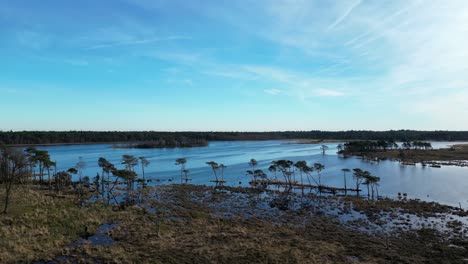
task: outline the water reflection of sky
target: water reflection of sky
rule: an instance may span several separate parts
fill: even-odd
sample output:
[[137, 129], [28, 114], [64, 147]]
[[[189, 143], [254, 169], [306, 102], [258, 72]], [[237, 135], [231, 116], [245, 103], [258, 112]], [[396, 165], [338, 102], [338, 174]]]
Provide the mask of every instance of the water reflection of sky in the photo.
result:
[[[120, 163], [122, 154], [129, 154], [137, 157], [144, 156], [152, 163], [145, 170], [146, 178], [165, 179], [174, 178], [176, 183], [180, 176], [179, 167], [174, 164], [176, 159], [183, 157], [188, 158], [187, 167], [190, 171], [190, 176], [195, 184], [210, 184], [209, 180], [213, 178], [211, 168], [206, 165], [206, 161], [213, 161], [228, 166], [225, 170], [225, 177], [230, 185], [237, 186], [241, 181], [243, 186], [248, 184], [249, 177], [245, 176], [245, 171], [249, 169], [248, 162], [251, 158], [255, 158], [259, 163], [258, 167], [266, 171], [271, 161], [279, 159], [304, 160], [311, 164], [319, 162], [325, 165], [325, 169], [322, 173], [322, 182], [327, 185], [339, 187], [343, 186], [343, 177], [342, 168], [360, 168], [368, 171], [381, 178], [380, 194], [395, 197], [398, 192], [407, 193], [410, 197], [436, 201], [457, 206], [460, 201], [464, 208], [468, 208], [468, 168], [452, 167], [435, 168], [416, 166], [401, 166], [398, 162], [385, 161], [378, 163], [366, 162], [356, 158], [342, 159], [336, 153], [336, 147], [338, 143], [327, 143], [329, 149], [326, 155], [321, 155], [320, 144], [297, 144], [286, 141], [239, 141], [235, 142], [211, 142], [208, 147], [187, 148], [179, 149], [114, 149], [108, 144], [61, 146], [40, 147], [49, 151], [52, 159], [57, 161], [58, 170], [65, 170], [75, 165], [81, 156], [87, 164], [84, 175], [94, 176], [101, 171], [97, 164], [98, 157], [104, 157], [118, 166], [123, 167]], [[453, 142], [433, 142], [434, 148], [439, 148], [454, 144]], [[347, 177], [348, 185], [353, 183], [350, 172]], [[138, 166], [137, 173], [142, 169]]]

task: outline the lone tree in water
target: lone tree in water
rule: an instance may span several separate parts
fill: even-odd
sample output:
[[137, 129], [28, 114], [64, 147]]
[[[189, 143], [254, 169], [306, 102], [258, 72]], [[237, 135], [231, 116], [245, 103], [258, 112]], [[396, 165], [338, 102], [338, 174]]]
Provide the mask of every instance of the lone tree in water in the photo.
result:
[[345, 196], [347, 193], [347, 186], [346, 177], [346, 173], [350, 172], [351, 170], [347, 168], [343, 168], [342, 170], [343, 172], [344, 186], [345, 192]]
[[255, 159], [252, 158], [249, 162], [248, 165], [252, 167], [252, 171], [255, 171], [255, 167], [259, 164], [258, 163]]
[[142, 173], [143, 183], [143, 187], [147, 186], [146, 185], [145, 174], [144, 168], [148, 166], [151, 163], [144, 157], [139, 157], [141, 166], [142, 168]]
[[188, 178], [189, 170], [187, 169], [185, 169], [181, 172], [183, 172], [185, 179], [186, 184], [189, 180], [190, 180], [192, 179]]
[[221, 170], [221, 181], [224, 181], [224, 169], [228, 166], [223, 165], [225, 164], [220, 164], [219, 167]]
[[323, 155], [327, 154], [326, 153], [326, 149], [327, 151], [329, 147], [325, 145], [321, 145], [320, 149], [321, 149]]
[[219, 168], [219, 167], [218, 163], [217, 163], [213, 161], [209, 161], [211, 162], [206, 162], [206, 164], [207, 164], [211, 167], [215, 177], [215, 182], [219, 182], [217, 175], [217, 171]]
[[183, 180], [184, 170], [186, 170], [185, 165], [187, 161], [186, 158], [178, 158], [180, 159], [176, 159], [175, 165], [180, 165], [181, 167], [180, 172], [181, 170], [181, 184]]

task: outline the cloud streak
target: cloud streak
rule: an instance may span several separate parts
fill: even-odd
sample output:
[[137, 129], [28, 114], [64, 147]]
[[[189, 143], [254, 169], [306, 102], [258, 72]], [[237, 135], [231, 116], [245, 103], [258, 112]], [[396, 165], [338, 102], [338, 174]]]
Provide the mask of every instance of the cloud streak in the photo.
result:
[[331, 24], [329, 26], [326, 31], [330, 31], [332, 30], [346, 19], [350, 14], [357, 6], [361, 4], [362, 1], [361, 0], [357, 0], [338, 18]]
[[190, 38], [182, 36], [168, 36], [170, 37], [165, 37], [159, 38], [161, 37], [142, 39], [137, 39], [126, 41], [122, 41], [103, 44], [99, 44], [85, 48], [85, 50], [92, 50], [108, 48], [112, 48], [116, 47], [127, 46], [142, 45], [149, 44], [157, 42], [169, 41], [182, 40], [190, 40]]
[[273, 88], [271, 89], [265, 89], [264, 92], [271, 95], [277, 95], [281, 93], [281, 90]]

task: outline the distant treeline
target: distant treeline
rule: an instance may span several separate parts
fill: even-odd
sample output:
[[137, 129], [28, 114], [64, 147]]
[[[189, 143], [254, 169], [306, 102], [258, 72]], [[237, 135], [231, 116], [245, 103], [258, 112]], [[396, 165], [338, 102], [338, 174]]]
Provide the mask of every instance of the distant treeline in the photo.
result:
[[148, 142], [183, 142], [192, 141], [196, 142], [209, 141], [261, 140], [294, 139], [315, 139], [328, 140], [332, 139], [343, 140], [391, 140], [404, 142], [409, 141], [431, 140], [448, 141], [455, 141], [468, 140], [468, 131], [425, 131], [403, 130], [379, 131], [364, 131], [353, 130], [349, 131], [296, 131], [274, 132], [157, 132], [153, 131], [127, 132], [110, 131], [106, 132], [90, 131], [21, 131], [17, 132], [9, 131], [0, 132], [0, 143], [9, 145], [14, 144], [32, 145], [33, 144], [65, 144], [88, 143], [124, 143], [131, 142], [135, 143]]

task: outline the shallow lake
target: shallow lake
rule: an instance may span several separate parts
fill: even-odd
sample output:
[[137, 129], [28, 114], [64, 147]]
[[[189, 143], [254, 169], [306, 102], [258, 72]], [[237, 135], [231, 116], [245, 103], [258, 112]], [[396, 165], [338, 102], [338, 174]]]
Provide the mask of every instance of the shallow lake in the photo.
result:
[[[144, 156], [151, 162], [149, 166], [145, 168], [146, 179], [161, 179], [153, 184], [180, 183], [180, 167], [175, 165], [175, 159], [180, 158], [187, 158], [186, 166], [193, 184], [203, 184], [210, 185], [214, 177], [211, 168], [205, 162], [214, 161], [227, 166], [224, 173], [227, 185], [236, 186], [248, 186], [250, 177], [246, 175], [245, 171], [250, 169], [248, 163], [251, 158], [255, 158], [258, 162], [257, 168], [262, 169], [272, 178], [273, 174], [268, 172], [268, 167], [273, 160], [284, 159], [289, 159], [293, 161], [306, 160], [310, 165], [317, 162], [324, 164], [326, 169], [322, 172], [322, 183], [329, 186], [344, 187], [342, 168], [359, 168], [370, 171], [374, 175], [381, 177], [379, 194], [395, 198], [399, 192], [408, 194], [408, 198], [417, 198], [457, 206], [461, 203], [463, 208], [468, 208], [468, 168], [464, 167], [445, 166], [441, 168], [421, 167], [419, 164], [415, 166], [404, 166], [392, 161], [382, 161], [378, 163], [372, 163], [356, 158], [343, 159], [336, 154], [337, 143], [327, 143], [328, 149], [326, 155], [322, 155], [319, 144], [300, 144], [289, 141], [236, 141], [232, 142], [212, 142], [206, 147], [174, 149], [115, 149], [109, 144], [75, 145], [38, 147], [49, 151], [52, 160], [57, 161], [57, 170], [65, 170], [76, 165], [81, 156], [86, 163], [83, 175], [93, 177], [102, 170], [97, 165], [98, 157], [103, 157], [122, 169], [121, 158], [124, 153], [138, 157]], [[432, 147], [437, 148], [445, 147], [457, 143], [451, 142], [434, 142]], [[347, 173], [347, 179], [348, 187], [353, 186], [352, 173]], [[366, 186], [362, 186], [363, 194], [367, 194]], [[136, 171], [141, 173], [141, 167], [137, 166]], [[312, 174], [317, 178], [316, 173]]]

